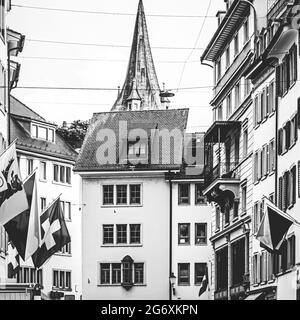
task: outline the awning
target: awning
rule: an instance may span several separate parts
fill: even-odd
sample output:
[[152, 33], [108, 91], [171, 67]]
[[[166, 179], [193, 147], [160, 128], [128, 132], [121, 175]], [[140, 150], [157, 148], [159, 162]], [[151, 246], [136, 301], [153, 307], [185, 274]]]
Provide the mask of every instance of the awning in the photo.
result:
[[247, 296], [244, 300], [258, 300], [260, 296], [261, 297], [262, 296], [264, 292], [260, 292], [258, 293], [254, 293]]
[[216, 121], [208, 130], [204, 137], [205, 143], [217, 143], [219, 142], [224, 143], [230, 131], [241, 128], [241, 122], [237, 121]]

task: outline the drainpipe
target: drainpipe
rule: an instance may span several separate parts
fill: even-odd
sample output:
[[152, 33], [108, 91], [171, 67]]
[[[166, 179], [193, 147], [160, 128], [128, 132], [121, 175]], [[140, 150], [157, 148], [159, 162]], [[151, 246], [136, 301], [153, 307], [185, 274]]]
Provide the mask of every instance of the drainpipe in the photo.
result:
[[[170, 225], [169, 230], [169, 280], [172, 274], [172, 257], [173, 259], [172, 250], [172, 226], [173, 228], [172, 223], [173, 201], [172, 188], [171, 171], [169, 171], [168, 175], [169, 175], [168, 179], [169, 183], [169, 221]], [[172, 300], [172, 287], [170, 281], [169, 282], [169, 300]]]

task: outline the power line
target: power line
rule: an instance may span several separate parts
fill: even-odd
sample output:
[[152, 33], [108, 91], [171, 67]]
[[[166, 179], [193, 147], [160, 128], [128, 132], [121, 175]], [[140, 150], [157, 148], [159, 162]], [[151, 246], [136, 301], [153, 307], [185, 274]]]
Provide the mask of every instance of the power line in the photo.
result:
[[[52, 60], [71, 61], [80, 61], [99, 62], [124, 62], [128, 62], [128, 60], [119, 60], [107, 59], [87, 58], [80, 58], [60, 57], [50, 57], [44, 56], [46, 57], [38, 56], [20, 56], [17, 58], [24, 59], [28, 59], [47, 60]], [[176, 64], [180, 64], [184, 62], [185, 61], [174, 61], [170, 60], [172, 61], [156, 61], [156, 63]], [[200, 63], [200, 60], [195, 60], [193, 61], [189, 61], [189, 63]]]
[[[178, 85], [178, 87], [180, 86], [184, 75], [186, 65], [188, 61], [191, 57], [194, 51], [195, 50], [201, 35], [205, 24], [206, 18], [204, 18], [204, 19], [197, 37], [194, 46], [186, 59], [183, 63], [183, 68], [180, 77]], [[209, 10], [211, 6], [212, 0], [210, 0], [210, 1], [207, 8], [206, 13], [206, 17], [208, 14]]]
[[[97, 14], [104, 15], [123, 16], [136, 16], [136, 13], [113, 12], [97, 11], [78, 10], [72, 9], [55, 8], [45, 7], [29, 6], [14, 4], [12, 4], [12, 7], [16, 7], [21, 8], [39, 10], [53, 11], [62, 12], [75, 13], [86, 14]], [[148, 14], [145, 16], [150, 17], [172, 18], [216, 18], [216, 16], [198, 15], [185, 15], [165, 14]]]
[[[35, 39], [26, 39], [26, 41], [33, 42], [45, 43], [52, 44], [74, 45], [83, 46], [91, 46], [104, 47], [123, 48], [131, 48], [131, 46], [129, 45], [121, 45], [109, 44], [89, 43], [74, 42], [60, 41], [51, 40]], [[193, 48], [187, 47], [178, 47], [160, 46], [155, 46], [150, 48], [154, 49], [171, 50], [190, 50]], [[197, 48], [194, 50], [204, 50], [204, 48]]]
[[[72, 13], [87, 14], [102, 15], [123, 16], [136, 16], [136, 13], [116, 12], [96, 11], [80, 10], [70, 9], [56, 8], [46, 7], [30, 6], [15, 4], [10, 5], [13, 7], [20, 8], [37, 10], [52, 11], [61, 12]], [[218, 18], [214, 15], [187, 15], [167, 14], [149, 14], [145, 15], [148, 17], [167, 18], [197, 18], [195, 19], [204, 18], [211, 18], [216, 19]], [[243, 19], [249, 17], [247, 16], [240, 16], [239, 19]], [[225, 17], [222, 19], [229, 19], [229, 17]], [[259, 18], [265, 18], [263, 17], [256, 17]]]
[[[27, 103], [36, 104], [42, 104], [61, 105], [68, 105], [73, 106], [71, 105], [86, 106], [110, 106], [113, 104], [106, 103], [108, 104], [98, 103], [87, 103], [69, 102], [59, 102], [35, 101], [27, 101]], [[192, 106], [172, 106], [172, 108], [183, 108], [181, 107], [190, 108], [211, 108], [211, 106], [209, 105], [194, 105]]]

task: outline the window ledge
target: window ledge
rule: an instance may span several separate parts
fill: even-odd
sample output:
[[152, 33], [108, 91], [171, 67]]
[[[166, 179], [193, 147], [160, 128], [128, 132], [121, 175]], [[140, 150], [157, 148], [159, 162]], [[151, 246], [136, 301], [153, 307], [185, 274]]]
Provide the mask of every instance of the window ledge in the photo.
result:
[[47, 183], [47, 180], [41, 179], [39, 179], [39, 182], [46, 183]]
[[244, 210], [243, 212], [242, 210], [241, 217], [245, 217], [243, 216], [247, 215], [247, 210]]
[[195, 243], [195, 246], [200, 247], [204, 247], [208, 245], [207, 243], [203, 244], [205, 243], [201, 244], [199, 244]]
[[[97, 287], [122, 287], [122, 284], [98, 284]], [[148, 285], [146, 284], [133, 284], [133, 287], [145, 287]]]
[[55, 256], [66, 257], [72, 257], [72, 254], [57, 253], [56, 254], [55, 252]]
[[272, 170], [269, 174], [269, 177], [275, 174], [275, 172], [272, 168]]
[[72, 187], [72, 184], [63, 183], [54, 181], [52, 181], [53, 184], [67, 187]]
[[136, 205], [131, 205], [127, 204], [129, 205], [123, 204], [125, 205], [101, 205], [101, 208], [124, 208], [143, 207], [143, 205], [142, 204]]
[[72, 292], [72, 289], [70, 288], [64, 288], [56, 287], [52, 287], [52, 290], [57, 291]]
[[184, 244], [178, 243], [178, 246], [190, 246], [192, 244], [188, 243], [190, 244]]
[[234, 223], [238, 221], [239, 217], [235, 217], [232, 221], [232, 223]]
[[110, 244], [106, 245], [101, 245], [102, 248], [123, 248], [127, 247], [125, 248], [132, 247], [143, 247], [143, 244], [135, 244], [137, 245], [133, 244]]
[[273, 117], [274, 113], [275, 115], [275, 110], [274, 110], [269, 114], [269, 118]]

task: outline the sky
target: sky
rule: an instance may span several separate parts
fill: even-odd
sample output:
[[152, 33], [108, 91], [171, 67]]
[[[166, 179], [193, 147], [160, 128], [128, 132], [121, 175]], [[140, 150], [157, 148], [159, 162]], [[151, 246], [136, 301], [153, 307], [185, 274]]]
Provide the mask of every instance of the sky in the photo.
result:
[[[138, 3], [138, 0], [42, 0], [12, 0], [13, 7], [8, 16], [8, 26], [26, 36], [24, 49], [17, 59], [22, 64], [18, 87], [65, 87], [88, 88], [104, 88], [110, 90], [49, 90], [16, 88], [11, 93], [48, 120], [59, 125], [64, 121], [68, 123], [78, 119], [85, 120], [90, 119], [93, 113], [109, 111], [116, 99], [118, 86], [122, 87], [125, 77], [129, 58]], [[161, 87], [163, 83], [176, 94], [172, 101], [173, 108], [191, 108], [188, 125], [190, 131], [206, 131], [212, 122], [212, 112], [209, 103], [212, 97], [213, 73], [211, 68], [201, 65], [200, 56], [217, 27], [216, 12], [225, 8], [224, 0], [143, 0], [151, 47], [157, 74]], [[90, 13], [67, 12], [17, 7], [18, 5], [59, 9], [89, 11]], [[33, 40], [68, 42], [99, 45], [72, 45], [38, 42]], [[173, 15], [171, 17], [153, 16], [154, 15]], [[157, 47], [167, 47], [170, 49], [162, 49]], [[184, 89], [196, 87], [203, 87], [195, 89]], [[195, 17], [177, 17], [182, 16], [199, 16]], [[103, 14], [103, 12], [120, 14]]]

